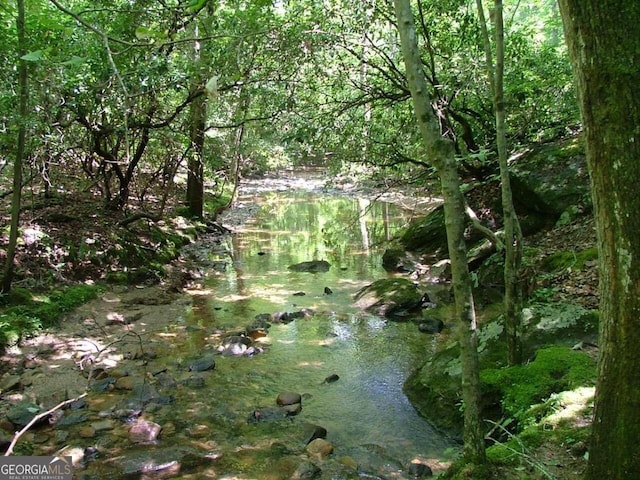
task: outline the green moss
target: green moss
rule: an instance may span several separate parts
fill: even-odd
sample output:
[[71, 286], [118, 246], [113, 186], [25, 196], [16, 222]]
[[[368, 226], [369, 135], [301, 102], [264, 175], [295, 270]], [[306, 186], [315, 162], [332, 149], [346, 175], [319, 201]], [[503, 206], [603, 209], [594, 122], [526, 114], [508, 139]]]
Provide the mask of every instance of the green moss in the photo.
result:
[[598, 249], [595, 247], [578, 252], [569, 252], [567, 251], [557, 252], [551, 255], [544, 260], [541, 265], [542, 270], [553, 273], [569, 269], [576, 270], [582, 270], [585, 266], [587, 262], [591, 262], [598, 259]]
[[411, 224], [402, 235], [399, 240], [406, 250], [430, 253], [435, 253], [446, 252], [447, 246], [447, 241], [443, 208], [437, 208], [426, 217], [416, 221]]
[[529, 410], [531, 406], [540, 402], [553, 393], [583, 385], [591, 385], [596, 377], [595, 362], [589, 356], [582, 352], [573, 350], [562, 346], [551, 346], [538, 351], [535, 360], [529, 364], [498, 369], [489, 369], [481, 372], [481, 380], [484, 393], [499, 392], [502, 398], [502, 406], [505, 414], [521, 420]]
[[17, 342], [22, 337], [31, 335], [40, 329], [55, 324], [61, 316], [80, 305], [97, 296], [99, 290], [96, 286], [84, 285], [77, 285], [58, 290], [33, 298], [28, 298], [26, 303], [9, 307], [0, 316], [0, 347]]
[[487, 462], [496, 465], [519, 465], [521, 457], [520, 446], [515, 441], [511, 441], [504, 443], [498, 443], [486, 449]]

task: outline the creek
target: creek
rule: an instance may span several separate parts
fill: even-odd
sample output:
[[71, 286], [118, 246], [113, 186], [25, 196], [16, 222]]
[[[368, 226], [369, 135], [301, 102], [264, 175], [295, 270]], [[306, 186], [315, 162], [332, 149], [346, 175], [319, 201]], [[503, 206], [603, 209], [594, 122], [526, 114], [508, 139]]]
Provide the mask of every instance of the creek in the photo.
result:
[[[138, 315], [136, 336], [129, 339], [134, 345], [141, 340], [152, 360], [142, 362], [139, 355], [120, 355], [115, 384], [88, 401], [90, 414], [69, 429], [69, 438], [84, 437], [84, 478], [211, 478], [273, 480], [314, 475], [300, 468], [300, 462], [309, 460], [320, 468], [315, 478], [412, 478], [408, 466], [417, 459], [437, 470], [442, 460], [456, 450], [457, 445], [418, 415], [401, 391], [407, 375], [433, 353], [438, 337], [421, 333], [413, 322], [390, 322], [354, 307], [354, 293], [374, 280], [390, 276], [381, 266], [384, 244], [413, 214], [392, 204], [324, 190], [319, 179], [312, 177], [298, 180], [249, 182], [240, 194], [238, 210], [247, 209], [253, 217], [233, 227], [234, 233], [214, 246], [202, 246], [207, 258], [199, 288], [189, 292], [192, 298], [174, 303], [170, 320], [161, 322], [159, 314]], [[247, 327], [260, 315], [272, 318], [301, 311], [314, 313], [288, 322], [271, 322], [266, 336], [256, 339], [254, 355], [219, 355], [224, 338]], [[256, 413], [277, 411], [276, 398], [285, 391], [302, 394], [302, 410], [294, 416], [256, 421]], [[309, 430], [326, 428], [326, 439], [333, 447], [332, 456], [319, 458], [304, 452]], [[122, 447], [132, 438], [126, 426], [143, 418], [162, 427], [159, 437]], [[317, 273], [293, 271], [288, 266], [311, 260], [326, 260], [331, 268]], [[193, 362], [214, 356], [215, 368], [199, 372]], [[141, 380], [123, 387], [122, 376]], [[86, 422], [92, 422], [93, 431], [86, 432]], [[113, 422], [116, 413], [124, 423]], [[137, 360], [126, 367], [126, 358]]]

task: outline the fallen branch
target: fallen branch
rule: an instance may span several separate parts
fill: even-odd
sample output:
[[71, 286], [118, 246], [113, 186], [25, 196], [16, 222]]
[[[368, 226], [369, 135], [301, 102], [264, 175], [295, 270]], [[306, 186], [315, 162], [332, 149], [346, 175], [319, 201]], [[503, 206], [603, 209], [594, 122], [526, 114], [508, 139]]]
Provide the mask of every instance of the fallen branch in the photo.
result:
[[487, 238], [496, 249], [496, 250], [500, 251], [504, 249], [504, 243], [497, 237], [495, 233], [488, 228], [481, 224], [477, 216], [473, 210], [467, 204], [465, 207], [465, 212], [468, 218], [471, 223], [473, 228], [480, 232], [485, 238]]
[[162, 219], [160, 216], [156, 216], [145, 212], [141, 212], [133, 215], [122, 220], [117, 224], [123, 227], [140, 219], [148, 219], [154, 222], [158, 222]]
[[5, 456], [9, 456], [13, 453], [13, 449], [22, 435], [28, 431], [33, 425], [43, 418], [49, 415], [59, 409], [67, 405], [75, 402], [87, 396], [86, 392], [81, 395], [75, 398], [64, 401], [47, 411], [39, 414], [33, 417], [29, 423], [21, 430], [15, 433], [11, 443], [8, 448], [4, 455]]

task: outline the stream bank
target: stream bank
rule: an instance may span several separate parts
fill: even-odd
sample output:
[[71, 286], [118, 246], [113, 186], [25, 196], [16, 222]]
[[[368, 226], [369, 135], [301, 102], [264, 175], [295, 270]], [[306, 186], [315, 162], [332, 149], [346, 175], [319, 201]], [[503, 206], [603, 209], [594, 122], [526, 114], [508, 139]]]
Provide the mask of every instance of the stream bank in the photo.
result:
[[[179, 292], [155, 286], [112, 287], [68, 316], [56, 331], [32, 338], [7, 352], [13, 368], [2, 380], [5, 440], [32, 415], [89, 391], [88, 396], [51, 415], [46, 424], [32, 428], [21, 438], [16, 451], [23, 454], [72, 454], [81, 478], [145, 478], [145, 474], [200, 478], [209, 474], [271, 479], [287, 478], [412, 478], [443, 470], [455, 444], [432, 429], [415, 412], [402, 393], [402, 384], [417, 359], [432, 348], [432, 341], [410, 323], [391, 323], [352, 306], [352, 293], [372, 280], [371, 271], [387, 276], [381, 266], [381, 240], [393, 233], [369, 221], [390, 218], [390, 208], [334, 197], [303, 204], [300, 198], [266, 195], [267, 219], [276, 233], [267, 235], [259, 224], [243, 221], [244, 233], [230, 237], [209, 236], [185, 249], [191, 273]], [[302, 273], [288, 267], [317, 255], [329, 259], [330, 272]], [[285, 231], [278, 222], [304, 218], [293, 231]], [[338, 240], [346, 224], [357, 227], [347, 241]], [[253, 217], [255, 201], [248, 203], [246, 217]], [[324, 217], [329, 211], [342, 216], [334, 222]], [[290, 212], [301, 205], [306, 215], [300, 217]], [[282, 398], [300, 398], [297, 402], [283, 404], [281, 409]]]

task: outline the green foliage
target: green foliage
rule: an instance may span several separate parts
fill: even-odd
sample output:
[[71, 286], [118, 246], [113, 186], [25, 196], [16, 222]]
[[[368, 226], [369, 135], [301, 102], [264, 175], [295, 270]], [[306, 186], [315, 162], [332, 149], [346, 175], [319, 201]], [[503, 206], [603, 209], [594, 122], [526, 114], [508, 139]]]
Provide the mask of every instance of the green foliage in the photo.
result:
[[[52, 291], [47, 295], [32, 296], [20, 289], [9, 297], [7, 304], [9, 305], [0, 315], [0, 347], [16, 343], [22, 338], [32, 334], [43, 328], [54, 325], [62, 316], [78, 306], [96, 297], [99, 291], [97, 286], [83, 284]], [[24, 300], [22, 304], [18, 299]]]
[[565, 251], [557, 252], [547, 257], [542, 263], [542, 267], [545, 271], [557, 273], [557, 272], [569, 270], [582, 270], [588, 262], [592, 262], [598, 260], [598, 251], [597, 246], [577, 252], [569, 252]]
[[499, 391], [502, 399], [502, 406], [505, 414], [520, 420], [524, 419], [531, 406], [540, 402], [553, 393], [579, 386], [592, 384], [596, 376], [595, 363], [589, 356], [582, 352], [573, 350], [562, 346], [552, 346], [538, 350], [535, 359], [529, 364], [498, 369], [488, 369], [481, 372], [481, 380], [483, 387], [486, 391]]

